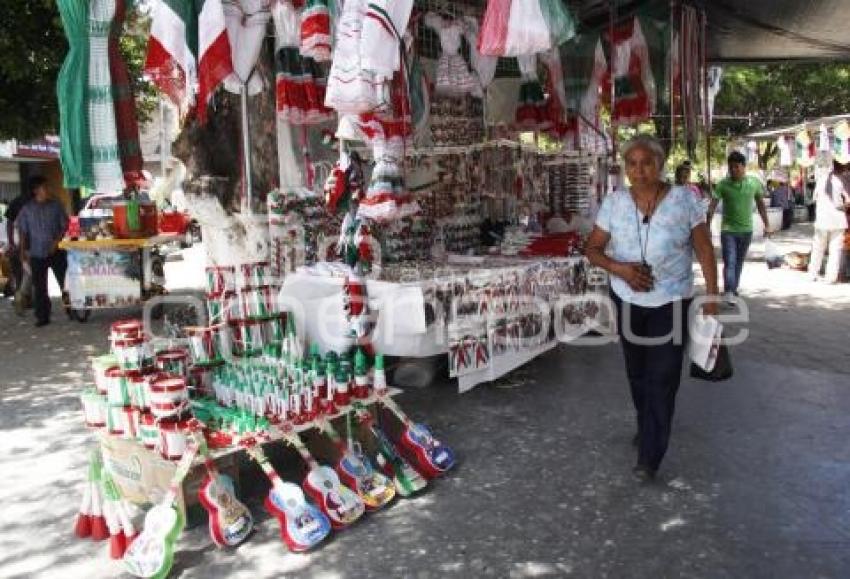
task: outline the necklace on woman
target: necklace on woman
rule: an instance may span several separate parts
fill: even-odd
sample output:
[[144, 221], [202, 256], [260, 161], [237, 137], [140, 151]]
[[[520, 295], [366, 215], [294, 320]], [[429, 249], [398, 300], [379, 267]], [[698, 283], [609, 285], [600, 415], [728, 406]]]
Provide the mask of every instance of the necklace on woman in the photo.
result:
[[651, 228], [652, 218], [656, 209], [662, 188], [662, 185], [657, 186], [652, 206], [647, 208], [643, 218], [642, 223], [647, 226], [645, 240], [642, 233], [641, 221], [638, 214], [639, 210], [638, 206], [638, 202], [633, 194], [633, 198], [635, 207], [635, 219], [638, 236], [641, 255], [641, 262], [643, 266], [648, 266], [646, 259]]

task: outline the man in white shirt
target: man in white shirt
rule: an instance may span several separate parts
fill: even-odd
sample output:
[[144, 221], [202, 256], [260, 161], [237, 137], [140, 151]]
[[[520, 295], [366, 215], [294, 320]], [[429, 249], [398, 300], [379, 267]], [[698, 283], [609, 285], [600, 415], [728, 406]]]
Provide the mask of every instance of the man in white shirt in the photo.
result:
[[846, 210], [850, 203], [850, 174], [848, 174], [848, 166], [834, 162], [834, 170], [818, 181], [813, 195], [816, 207], [815, 227], [812, 252], [808, 271], [813, 281], [819, 276], [825, 252], [828, 251], [828, 258], [824, 280], [829, 283], [837, 283], [843, 255], [844, 234], [848, 226]]

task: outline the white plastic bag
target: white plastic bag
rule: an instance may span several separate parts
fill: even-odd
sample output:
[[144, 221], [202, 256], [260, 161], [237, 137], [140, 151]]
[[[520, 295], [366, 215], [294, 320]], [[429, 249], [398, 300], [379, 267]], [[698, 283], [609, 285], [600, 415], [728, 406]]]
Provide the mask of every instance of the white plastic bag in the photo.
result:
[[765, 259], [768, 269], [772, 269], [780, 267], [783, 265], [785, 256], [780, 250], [776, 243], [766, 238], [765, 241]]
[[693, 362], [703, 370], [710, 373], [714, 368], [716, 363], [722, 336], [722, 324], [713, 316], [705, 316], [701, 313], [697, 313], [692, 319], [690, 327], [689, 356]]

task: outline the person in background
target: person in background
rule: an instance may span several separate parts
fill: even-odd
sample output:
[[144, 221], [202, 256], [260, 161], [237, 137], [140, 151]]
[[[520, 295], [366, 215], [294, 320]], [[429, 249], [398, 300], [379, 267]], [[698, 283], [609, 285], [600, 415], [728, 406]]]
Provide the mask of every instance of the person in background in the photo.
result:
[[785, 179], [780, 177], [773, 181], [773, 186], [769, 187], [770, 191], [771, 207], [782, 209], [782, 230], [786, 230], [790, 228], [793, 222], [793, 214], [794, 202], [792, 192]]
[[63, 288], [67, 266], [66, 252], [58, 248], [58, 244], [62, 240], [68, 224], [68, 218], [62, 205], [50, 197], [43, 177], [33, 177], [29, 184], [33, 197], [21, 210], [16, 222], [20, 235], [21, 260], [25, 263], [29, 263], [32, 277], [34, 303], [37, 328], [46, 325], [50, 322], [51, 305], [48, 293], [48, 269], [52, 270], [60, 288]]
[[691, 191], [698, 202], [702, 203], [704, 198], [703, 191], [695, 184], [691, 183], [692, 165], [691, 160], [685, 160], [676, 168], [675, 175], [675, 184]]
[[828, 283], [837, 283], [843, 257], [845, 231], [848, 227], [848, 220], [846, 210], [850, 204], [850, 166], [833, 162], [833, 171], [817, 182], [814, 192], [816, 211], [812, 252], [808, 272], [813, 281], [818, 279], [825, 254], [828, 249], [828, 257], [824, 280]]
[[25, 272], [24, 265], [21, 260], [16, 227], [15, 223], [21, 210], [32, 198], [31, 188], [27, 187], [24, 191], [12, 200], [6, 211], [7, 227], [6, 231], [8, 244], [8, 251], [14, 284], [15, 299], [14, 306], [18, 315], [23, 315], [25, 309], [31, 305], [31, 285], [29, 273]]
[[[659, 140], [640, 134], [625, 145], [623, 155], [630, 188], [617, 190], [605, 197], [599, 209], [595, 226], [588, 238], [585, 253], [591, 264], [611, 273], [611, 297], [616, 307], [618, 326], [632, 398], [637, 416], [637, 432], [634, 441], [638, 448], [638, 459], [633, 471], [637, 478], [644, 481], [653, 479], [668, 448], [677, 391], [680, 383], [688, 326], [688, 315], [693, 295], [693, 259], [695, 253], [702, 269], [708, 294], [717, 297], [717, 265], [704, 210], [686, 187], [666, 184], [661, 178], [666, 156]], [[702, 307], [705, 315], [717, 315], [717, 301], [709, 301]]]
[[814, 191], [816, 185], [814, 175], [810, 174], [804, 186], [803, 193], [803, 202], [808, 212], [808, 222], [814, 222], [816, 218], [816, 207], [814, 197]]
[[721, 235], [721, 245], [724, 264], [724, 300], [731, 305], [737, 296], [741, 275], [753, 234], [753, 204], [757, 208], [764, 225], [765, 236], [769, 236], [771, 232], [766, 207], [763, 199], [764, 189], [760, 181], [755, 177], [746, 175], [746, 159], [742, 153], [735, 151], [728, 156], [728, 177], [720, 181], [714, 189], [713, 196], [709, 206], [707, 219], [710, 226], [718, 204], [723, 201], [723, 209]]

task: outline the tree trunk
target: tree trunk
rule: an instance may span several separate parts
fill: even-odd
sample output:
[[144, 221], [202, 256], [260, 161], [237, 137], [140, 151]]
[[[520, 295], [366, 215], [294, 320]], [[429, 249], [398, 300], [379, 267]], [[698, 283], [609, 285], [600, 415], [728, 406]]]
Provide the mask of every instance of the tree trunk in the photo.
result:
[[[202, 126], [195, 120], [189, 120], [174, 144], [174, 155], [184, 163], [187, 169], [187, 181], [192, 182], [204, 176], [223, 177], [226, 181], [226, 186], [213, 188], [227, 214], [239, 211], [242, 193], [243, 158], [242, 154], [240, 96], [220, 89], [214, 96], [210, 109], [207, 123]], [[263, 93], [248, 98], [252, 168], [254, 211], [263, 212], [266, 195], [277, 183], [278, 164], [275, 122], [275, 81], [273, 55], [273, 42], [269, 39], [264, 45], [254, 74], [259, 75], [266, 81]]]
[[266, 195], [278, 183], [278, 169], [273, 42], [266, 40], [254, 73], [265, 80], [265, 89], [259, 94], [248, 97], [249, 129], [252, 158], [253, 203], [247, 212], [243, 204], [243, 168], [240, 96], [220, 89], [213, 97], [206, 125], [201, 126], [195, 119], [188, 121], [174, 144], [174, 154], [188, 169], [184, 186], [190, 213], [201, 225], [209, 262], [218, 266], [269, 260], [268, 221], [265, 208]]

